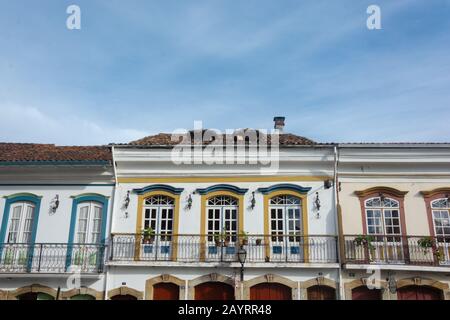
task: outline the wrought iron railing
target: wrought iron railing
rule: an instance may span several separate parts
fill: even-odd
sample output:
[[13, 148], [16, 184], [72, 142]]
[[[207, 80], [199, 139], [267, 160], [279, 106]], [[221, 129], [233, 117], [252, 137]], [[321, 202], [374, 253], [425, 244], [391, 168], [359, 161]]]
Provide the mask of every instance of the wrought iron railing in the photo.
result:
[[0, 245], [0, 273], [71, 273], [75, 272], [84, 273], [99, 273], [103, 271], [105, 255], [105, 246], [96, 244], [68, 244], [54, 243], [22, 244], [8, 244], [4, 243]]
[[439, 266], [450, 266], [450, 237], [412, 236], [398, 236], [376, 235], [345, 235], [344, 240], [345, 262], [359, 264], [395, 264]]
[[337, 236], [311, 235], [306, 236], [300, 235], [249, 235], [245, 236], [231, 235], [220, 237], [212, 235], [159, 235], [145, 236], [141, 234], [115, 234], [111, 236], [110, 253], [110, 260], [127, 262], [136, 261], [166, 261], [189, 262], [238, 262], [238, 251], [241, 247], [246, 251], [246, 262], [312, 263], [337, 263]]

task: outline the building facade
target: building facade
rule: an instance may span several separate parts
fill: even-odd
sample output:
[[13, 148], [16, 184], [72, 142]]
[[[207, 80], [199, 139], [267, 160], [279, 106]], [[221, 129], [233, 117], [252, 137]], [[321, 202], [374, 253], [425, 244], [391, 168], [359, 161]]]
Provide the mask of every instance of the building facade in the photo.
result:
[[[196, 161], [178, 162], [179, 154], [174, 152], [177, 145], [168, 134], [161, 134], [125, 144], [102, 147], [57, 147], [52, 145], [0, 144], [0, 299], [126, 299], [167, 300], [240, 299], [245, 300], [278, 299], [286, 300], [365, 299], [450, 299], [450, 144], [320, 144], [293, 134], [280, 134], [276, 152], [277, 166], [275, 171], [262, 170], [266, 164], [250, 161], [253, 155], [245, 136], [235, 133], [234, 142], [243, 141], [244, 161], [235, 163]], [[205, 148], [214, 140], [209, 139], [201, 148]], [[187, 144], [189, 150], [195, 150], [195, 144]], [[283, 123], [277, 122], [277, 129], [282, 129]]]
[[57, 147], [53, 145], [23, 144], [0, 144], [0, 298], [5, 299], [103, 299], [105, 286], [104, 263], [109, 236], [109, 230], [114, 184], [114, 177], [110, 149], [105, 147]]
[[[339, 146], [339, 195], [340, 213], [342, 221], [341, 240], [345, 299], [363, 298], [382, 299], [449, 299], [450, 267], [449, 243], [450, 221], [449, 217], [450, 199], [450, 149], [448, 144], [344, 144]], [[375, 290], [370, 290], [365, 286], [373, 271], [380, 280]]]

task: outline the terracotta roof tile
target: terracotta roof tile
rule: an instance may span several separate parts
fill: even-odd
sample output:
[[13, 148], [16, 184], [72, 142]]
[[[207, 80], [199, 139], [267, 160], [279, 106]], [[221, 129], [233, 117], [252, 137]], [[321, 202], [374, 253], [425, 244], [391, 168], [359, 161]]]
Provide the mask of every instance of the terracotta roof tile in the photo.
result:
[[[182, 140], [181, 136], [178, 141], [171, 141], [172, 134], [164, 133], [160, 133], [155, 135], [145, 137], [141, 139], [128, 143], [128, 145], [141, 146], [173, 146], [178, 144]], [[315, 142], [307, 138], [292, 134], [284, 133], [279, 135], [279, 144], [284, 146], [307, 145], [315, 145]], [[193, 141], [193, 131], [188, 132], [191, 136], [191, 141]], [[226, 140], [226, 135], [223, 133], [222, 138], [225, 143]], [[267, 139], [269, 145], [271, 143], [270, 134]], [[208, 144], [212, 141], [205, 141], [204, 144]]]
[[56, 146], [52, 144], [11, 143], [0, 143], [0, 162], [81, 162], [111, 162], [112, 158], [110, 148], [99, 146]]

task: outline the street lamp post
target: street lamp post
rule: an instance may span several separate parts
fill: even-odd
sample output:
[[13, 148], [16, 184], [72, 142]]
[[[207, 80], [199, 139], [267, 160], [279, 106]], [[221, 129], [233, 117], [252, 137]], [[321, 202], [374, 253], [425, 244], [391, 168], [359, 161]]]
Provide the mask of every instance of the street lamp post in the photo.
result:
[[247, 255], [247, 251], [245, 250], [243, 246], [242, 245], [238, 251], [238, 259], [241, 265], [240, 272], [240, 281], [243, 282], [244, 280], [244, 266], [246, 259]]

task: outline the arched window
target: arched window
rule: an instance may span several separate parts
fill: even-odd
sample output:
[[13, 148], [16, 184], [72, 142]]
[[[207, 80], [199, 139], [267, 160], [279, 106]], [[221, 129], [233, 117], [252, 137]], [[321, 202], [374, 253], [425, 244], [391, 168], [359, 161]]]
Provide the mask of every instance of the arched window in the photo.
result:
[[271, 261], [284, 261], [285, 259], [292, 260], [301, 261], [303, 257], [303, 249], [301, 244], [302, 240], [301, 235], [303, 234], [302, 225], [302, 202], [300, 198], [292, 195], [277, 195], [269, 199], [269, 204], [270, 224], [269, 224], [271, 239], [271, 255], [270, 257]]
[[400, 206], [397, 200], [386, 197], [375, 197], [365, 200], [365, 207], [367, 227], [367, 233], [373, 235], [401, 235]]
[[24, 201], [26, 202], [16, 202], [11, 204], [10, 211], [10, 218], [8, 224], [8, 228], [7, 243], [12, 244], [29, 244], [31, 241], [31, 236], [35, 210], [35, 206], [33, 203]]
[[160, 235], [166, 235], [165, 240], [166, 238], [169, 242], [171, 237], [167, 235], [172, 235], [173, 229], [173, 219], [175, 203], [174, 199], [168, 196], [162, 195], [157, 195], [144, 199], [144, 208], [143, 225], [145, 230], [151, 228], [155, 234]]
[[144, 199], [143, 208], [143, 235], [141, 251], [141, 257], [145, 260], [166, 260], [170, 259], [173, 250], [172, 245], [175, 204], [175, 199], [169, 196], [163, 195], [154, 195]]
[[238, 199], [234, 197], [226, 195], [219, 195], [207, 199], [206, 207], [207, 221], [207, 226], [206, 226], [208, 246], [207, 259], [210, 260], [222, 260], [233, 259], [235, 254], [235, 244], [237, 240], [239, 203]]
[[100, 243], [101, 233], [103, 205], [101, 203], [93, 201], [85, 201], [78, 204], [77, 222], [75, 227], [76, 233], [75, 243], [80, 244], [96, 244]]
[[441, 238], [441, 239], [446, 238], [448, 243], [450, 240], [450, 204], [448, 198], [442, 198], [432, 201], [431, 203], [433, 222], [434, 229], [436, 237]]

